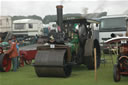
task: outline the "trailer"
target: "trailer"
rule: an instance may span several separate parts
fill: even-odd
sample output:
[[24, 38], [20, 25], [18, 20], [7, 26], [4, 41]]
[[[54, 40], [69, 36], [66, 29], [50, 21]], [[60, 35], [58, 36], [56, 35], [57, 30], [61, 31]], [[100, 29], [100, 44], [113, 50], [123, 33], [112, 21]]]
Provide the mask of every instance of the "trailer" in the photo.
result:
[[24, 63], [29, 65], [32, 64], [32, 60], [34, 60], [37, 52], [37, 46], [41, 45], [39, 44], [31, 44], [33, 45], [23, 46], [25, 47], [20, 47], [19, 51], [20, 55], [20, 66], [24, 66]]
[[[109, 46], [104, 43], [104, 41], [105, 41], [114, 37], [119, 36], [125, 36], [127, 28], [126, 24], [127, 25], [126, 19], [127, 20], [128, 19], [128, 15], [107, 15], [109, 16], [104, 16], [100, 18], [100, 24], [99, 28], [100, 32], [99, 31], [100, 38], [99, 36], [99, 41], [101, 44], [100, 43], [101, 48], [105, 54], [114, 53], [110, 50]], [[114, 45], [113, 48], [115, 47]]]
[[21, 20], [17, 20], [13, 21], [13, 30], [12, 28], [13, 35], [20, 36], [20, 37], [23, 36], [21, 37], [26, 36], [31, 36], [42, 35], [43, 24], [41, 20], [31, 19], [19, 19]]
[[2, 40], [3, 41], [8, 33], [9, 32], [13, 31], [12, 30], [12, 17], [8, 16], [0, 16], [0, 36]]
[[0, 16], [0, 32], [4, 32], [2, 33], [7, 32], [12, 30], [12, 18], [9, 16]]

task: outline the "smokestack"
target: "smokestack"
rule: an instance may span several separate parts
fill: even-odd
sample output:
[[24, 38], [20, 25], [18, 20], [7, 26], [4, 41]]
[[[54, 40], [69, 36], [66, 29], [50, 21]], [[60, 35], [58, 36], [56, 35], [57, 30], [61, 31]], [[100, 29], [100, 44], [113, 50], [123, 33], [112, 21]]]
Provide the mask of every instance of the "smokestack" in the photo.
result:
[[63, 6], [62, 5], [58, 5], [56, 6], [57, 10], [57, 23], [59, 27], [60, 25], [61, 33], [63, 30], [63, 25], [62, 27], [63, 21]]

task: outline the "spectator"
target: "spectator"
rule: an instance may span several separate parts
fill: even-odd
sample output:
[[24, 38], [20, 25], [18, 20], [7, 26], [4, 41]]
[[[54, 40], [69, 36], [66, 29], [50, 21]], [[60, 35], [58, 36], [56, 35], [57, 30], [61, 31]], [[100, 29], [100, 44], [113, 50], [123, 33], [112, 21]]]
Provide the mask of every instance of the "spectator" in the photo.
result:
[[12, 42], [15, 42], [16, 43], [17, 53], [18, 51], [17, 62], [17, 68], [19, 68], [19, 63], [20, 65], [19, 58], [20, 57], [19, 50], [19, 43], [16, 38], [17, 37], [13, 35], [12, 38]]
[[16, 42], [16, 36], [12, 36], [12, 41], [15, 42]]
[[35, 39], [37, 44], [38, 38], [39, 38], [37, 34], [36, 33]]
[[20, 64], [20, 60], [18, 59], [20, 59], [19, 46], [20, 43], [17, 41], [16, 46], [18, 54], [17, 59], [17, 68], [19, 68]]
[[5, 54], [9, 54], [9, 58], [11, 58], [13, 66], [13, 71], [16, 72], [17, 68], [17, 58], [18, 54], [16, 46], [16, 42], [12, 42], [12, 40], [10, 38], [9, 41], [8, 41], [11, 46], [9, 50], [4, 52]]

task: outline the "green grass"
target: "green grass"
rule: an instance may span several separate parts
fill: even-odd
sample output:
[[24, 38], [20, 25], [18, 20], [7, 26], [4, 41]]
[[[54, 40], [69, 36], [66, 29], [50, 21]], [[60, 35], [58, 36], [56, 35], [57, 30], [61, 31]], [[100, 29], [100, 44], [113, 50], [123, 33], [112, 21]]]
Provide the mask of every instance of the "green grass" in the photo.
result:
[[105, 67], [104, 64], [101, 64], [101, 66], [97, 71], [97, 81], [95, 81], [94, 76], [94, 71], [92, 70], [87, 70], [87, 69], [84, 65], [78, 66], [74, 66], [73, 69], [71, 76], [67, 78], [51, 77], [44, 77], [40, 78], [36, 76], [34, 69], [34, 67], [29, 65], [25, 65], [25, 67], [23, 67], [19, 68], [17, 72], [0, 72], [0, 85], [128, 85], [128, 77], [121, 77], [121, 81], [117, 83], [116, 84], [113, 80], [113, 64], [112, 66], [111, 62], [109, 62], [105, 64]]

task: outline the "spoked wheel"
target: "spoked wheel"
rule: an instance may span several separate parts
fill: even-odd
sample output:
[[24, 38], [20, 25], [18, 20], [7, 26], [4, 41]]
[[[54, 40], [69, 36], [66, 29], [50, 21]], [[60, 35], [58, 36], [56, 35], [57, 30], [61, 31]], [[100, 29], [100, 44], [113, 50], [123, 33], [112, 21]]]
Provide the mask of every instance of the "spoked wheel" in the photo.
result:
[[5, 72], [6, 72], [10, 71], [11, 67], [11, 59], [7, 56], [9, 55], [4, 54], [0, 54], [0, 71]]
[[29, 65], [32, 63], [32, 60], [25, 60], [25, 62], [28, 66]]
[[24, 59], [22, 55], [20, 58], [20, 67], [23, 67], [24, 65]]
[[120, 74], [120, 70], [117, 64], [114, 65], [113, 73], [113, 77], [115, 82], [119, 82], [121, 78]]

